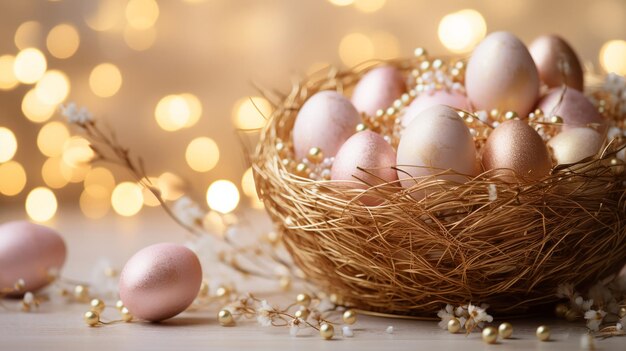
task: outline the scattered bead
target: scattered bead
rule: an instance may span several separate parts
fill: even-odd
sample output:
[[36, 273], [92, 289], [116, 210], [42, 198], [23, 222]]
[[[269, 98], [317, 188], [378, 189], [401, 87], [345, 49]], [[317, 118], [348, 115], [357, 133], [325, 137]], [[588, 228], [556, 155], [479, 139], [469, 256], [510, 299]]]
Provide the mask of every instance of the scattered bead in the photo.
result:
[[216, 292], [216, 296], [222, 298], [222, 297], [226, 297], [230, 295], [230, 289], [224, 286], [221, 286], [217, 288]]
[[90, 302], [91, 310], [98, 313], [102, 313], [102, 312], [105, 308], [105, 304], [102, 300], [98, 299], [92, 299]]
[[127, 323], [132, 321], [133, 319], [133, 317], [129, 310], [125, 307], [122, 307], [120, 310], [121, 317], [123, 321]]
[[301, 308], [296, 311], [295, 311], [294, 315], [296, 318], [300, 318], [304, 320], [307, 320], [310, 315], [310, 310], [307, 308], [303, 306], [301, 306]]
[[304, 177], [308, 175], [308, 167], [307, 165], [303, 163], [299, 163], [296, 167], [296, 174]]
[[84, 301], [88, 299], [89, 295], [89, 290], [87, 286], [81, 285], [76, 285], [74, 289], [74, 296], [77, 300]]
[[124, 309], [124, 304], [122, 300], [118, 300], [115, 305], [117, 310], [120, 311], [121, 311], [123, 307]]
[[308, 160], [314, 163], [319, 163], [324, 159], [322, 150], [318, 147], [313, 147], [308, 151], [307, 158]]
[[392, 326], [388, 326], [385, 331], [388, 334], [393, 334], [394, 330], [394, 327]]
[[348, 309], [343, 313], [342, 318], [345, 323], [349, 325], [351, 325], [355, 323], [357, 318], [357, 315], [355, 311], [351, 309]]
[[334, 334], [334, 327], [330, 324], [326, 323], [322, 323], [319, 328], [319, 332], [322, 338], [326, 340], [329, 340], [333, 338]]
[[626, 317], [626, 307], [621, 307], [619, 310], [618, 315], [619, 315], [621, 319], [622, 318]]
[[85, 313], [83, 317], [86, 324], [92, 327], [96, 326], [99, 322], [99, 315], [97, 312], [93, 311], [89, 311]]
[[279, 284], [282, 290], [286, 291], [292, 288], [291, 287], [292, 282], [290, 277], [286, 275], [281, 277], [280, 276]]
[[343, 326], [342, 329], [342, 333], [344, 337], [352, 337], [354, 336], [352, 328], [351, 328], [348, 326]]
[[550, 329], [548, 326], [542, 325], [537, 328], [536, 333], [537, 338], [541, 341], [548, 341], [550, 338]]
[[427, 51], [423, 48], [419, 47], [414, 50], [414, 56], [418, 58], [425, 58], [423, 57], [427, 56]]
[[517, 113], [513, 111], [507, 111], [504, 115], [505, 120], [510, 120], [517, 119], [519, 117]]
[[304, 293], [301, 293], [296, 296], [296, 301], [299, 305], [307, 307], [309, 306], [311, 302], [311, 298], [308, 294]]
[[562, 124], [563, 122], [563, 121], [562, 117], [555, 115], [554, 115], [550, 117], [550, 123], [557, 124]]
[[204, 297], [208, 296], [209, 292], [209, 286], [207, 281], [205, 280], [203, 280], [200, 287], [198, 295], [200, 297]]
[[25, 281], [22, 279], [18, 279], [14, 285], [14, 290], [19, 292], [23, 290], [25, 286]]
[[223, 309], [219, 311], [218, 316], [218, 322], [223, 326], [229, 326], [233, 324], [234, 323], [234, 319], [231, 312], [229, 310]]
[[357, 124], [357, 125], [355, 129], [356, 132], [360, 132], [364, 131], [368, 129], [366, 125], [364, 123], [361, 123]]
[[459, 320], [458, 319], [453, 317], [448, 321], [447, 328], [449, 332], [454, 334], [455, 333], [459, 332], [461, 328], [461, 324]]
[[503, 339], [507, 339], [510, 338], [513, 332], [513, 327], [510, 323], [506, 322], [501, 324], [500, 324], [498, 328], [498, 333]]
[[487, 327], [483, 329], [482, 334], [482, 338], [485, 343], [490, 344], [494, 344], [497, 342], [498, 332], [494, 327]]

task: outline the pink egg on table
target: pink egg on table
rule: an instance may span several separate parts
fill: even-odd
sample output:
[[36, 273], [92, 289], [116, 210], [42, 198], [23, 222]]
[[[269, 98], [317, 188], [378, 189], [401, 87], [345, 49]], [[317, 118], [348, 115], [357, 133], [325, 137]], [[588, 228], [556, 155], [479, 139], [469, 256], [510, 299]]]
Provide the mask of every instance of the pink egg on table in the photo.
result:
[[52, 280], [52, 275], [56, 274], [63, 267], [66, 257], [66, 247], [63, 239], [57, 232], [50, 228], [25, 221], [12, 221], [0, 225], [0, 289], [12, 289], [19, 279], [23, 279], [25, 284], [21, 292], [9, 294], [13, 296], [20, 296], [27, 291], [35, 291], [49, 284]]
[[330, 157], [335, 155], [341, 146], [349, 137], [355, 133], [356, 126], [361, 122], [361, 117], [350, 101], [336, 91], [325, 90], [317, 93], [310, 97], [303, 105], [297, 115], [293, 129], [293, 142], [297, 160], [305, 157], [310, 149], [314, 147], [320, 148], [325, 156]]
[[579, 127], [597, 127], [597, 130], [603, 134], [607, 131], [607, 122], [584, 94], [574, 89], [569, 89], [557, 88], [552, 90], [539, 102], [538, 107], [543, 111], [544, 115], [549, 116], [555, 115], [560, 116], [563, 120], [563, 130]]
[[368, 72], [359, 80], [354, 89], [351, 100], [357, 110], [361, 113], [365, 113], [371, 116], [375, 116], [376, 112], [381, 109], [385, 109], [391, 106], [396, 99], [400, 98], [403, 93], [407, 91], [405, 79], [398, 69], [392, 66], [382, 66], [373, 69]]
[[457, 91], [451, 90], [436, 90], [434, 91], [421, 93], [402, 113], [401, 122], [403, 127], [407, 127], [419, 113], [435, 105], [444, 105], [459, 109], [467, 110], [471, 109], [466, 96]]
[[[397, 175], [396, 170], [392, 168], [395, 164], [396, 160], [396, 154], [392, 146], [385, 141], [383, 137], [372, 131], [367, 130], [354, 135], [345, 142], [335, 157], [331, 172], [331, 180], [337, 180], [350, 181], [341, 184], [349, 188], [365, 190], [372, 186], [390, 182], [397, 180]], [[384, 202], [381, 198], [374, 196], [362, 196], [359, 198], [365, 205], [374, 206]], [[367, 170], [367, 172], [358, 169], [357, 167]], [[375, 194], [374, 190], [371, 194]]]
[[156, 322], [173, 317], [182, 312], [194, 301], [199, 291], [202, 279], [202, 269], [198, 258], [194, 252], [184, 246], [168, 243], [162, 243], [149, 246], [139, 251], [131, 257], [124, 267], [120, 277], [119, 286], [119, 292], [121, 300], [133, 316], [144, 320]]

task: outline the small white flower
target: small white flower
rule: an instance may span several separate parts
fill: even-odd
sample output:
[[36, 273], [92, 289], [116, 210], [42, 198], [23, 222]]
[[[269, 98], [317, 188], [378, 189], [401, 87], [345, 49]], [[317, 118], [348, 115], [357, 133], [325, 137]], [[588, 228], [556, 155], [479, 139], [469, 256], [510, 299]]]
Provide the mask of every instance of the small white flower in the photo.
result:
[[266, 299], [261, 301], [261, 305], [257, 310], [257, 322], [262, 326], [267, 327], [272, 325], [272, 320], [270, 316], [272, 311], [275, 310], [267, 303]]
[[30, 305], [35, 301], [34, 295], [33, 293], [29, 291], [24, 294], [23, 301], [25, 304]]
[[317, 310], [318, 310], [321, 312], [323, 312], [334, 309], [335, 308], [335, 304], [331, 302], [328, 298], [324, 298], [323, 300], [322, 298], [317, 306]]
[[199, 226], [202, 222], [203, 217], [207, 214], [203, 211], [197, 203], [192, 200], [187, 196], [183, 196], [174, 203], [172, 210], [181, 222], [182, 222], [189, 227], [195, 227]]
[[621, 318], [616, 325], [616, 329], [619, 330], [623, 330], [626, 325], [626, 316], [625, 316]]
[[584, 300], [580, 305], [581, 309], [584, 311], [588, 311], [590, 310], [592, 305], [593, 305], [594, 301], [593, 299], [588, 299], [590, 300]]
[[394, 330], [394, 327], [392, 326], [388, 326], [385, 331], [388, 334], [393, 334]]
[[72, 123], [80, 125], [84, 124], [93, 120], [93, 117], [86, 107], [82, 107], [79, 109], [75, 103], [72, 102], [66, 105], [60, 105], [61, 112], [63, 116], [67, 118], [69, 123]]
[[486, 309], [484, 308], [475, 306], [469, 303], [468, 307], [468, 311], [469, 315], [474, 321], [475, 322], [479, 324], [483, 322], [487, 322], [489, 323], [493, 321], [493, 317], [490, 315], [486, 313]]
[[590, 310], [586, 312], [585, 311], [584, 317], [587, 321], [587, 326], [590, 330], [594, 331], [598, 331], [601, 324], [604, 318], [607, 314], [605, 311], [601, 310], [595, 311], [597, 310]]
[[580, 344], [580, 348], [583, 350], [595, 350], [595, 345], [593, 336], [589, 334], [583, 334], [582, 336], [581, 334]]
[[437, 314], [437, 315], [441, 320], [438, 324], [440, 328], [446, 330], [448, 324], [451, 319], [455, 317], [454, 313], [454, 309], [452, 305], [448, 304], [447, 304], [445, 308], [440, 310]]
[[295, 318], [288, 322], [290, 335], [293, 337], [297, 336], [298, 333], [300, 329], [305, 327], [306, 325], [305, 321], [303, 319], [299, 318]]
[[489, 201], [494, 201], [496, 200], [498, 196], [497, 193], [497, 189], [495, 185], [496, 184], [489, 184], [488, 187]]
[[353, 330], [348, 326], [343, 326], [342, 329], [342, 333], [344, 337], [353, 337]]

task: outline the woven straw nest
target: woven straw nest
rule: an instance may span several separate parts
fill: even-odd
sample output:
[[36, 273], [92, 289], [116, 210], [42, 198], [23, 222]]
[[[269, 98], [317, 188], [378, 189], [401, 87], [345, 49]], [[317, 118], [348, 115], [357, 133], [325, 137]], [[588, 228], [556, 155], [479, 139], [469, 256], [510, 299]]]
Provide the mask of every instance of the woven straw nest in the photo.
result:
[[[523, 314], [535, 307], [554, 301], [557, 284], [568, 282], [577, 285], [591, 283], [619, 270], [626, 261], [626, 174], [622, 165], [609, 162], [621, 146], [613, 140], [595, 157], [583, 160], [574, 167], [555, 168], [550, 175], [539, 181], [524, 181], [518, 184], [505, 183], [495, 172], [487, 172], [464, 184], [451, 183], [434, 179], [417, 179], [412, 189], [403, 189], [397, 184], [383, 184], [367, 191], [386, 200], [378, 207], [364, 207], [358, 200], [358, 194], [347, 191], [331, 181], [316, 181], [295, 175], [293, 169], [284, 165], [285, 154], [275, 144], [288, 140], [298, 110], [309, 96], [320, 90], [332, 89], [347, 92], [371, 66], [344, 72], [329, 69], [294, 85], [292, 92], [282, 98], [261, 134], [253, 160], [253, 168], [258, 191], [296, 264], [303, 270], [309, 280], [328, 292], [340, 295], [345, 303], [365, 310], [400, 315], [431, 316], [445, 304], [488, 303], [491, 311], [502, 314]], [[413, 59], [389, 62], [407, 72], [416, 64]], [[407, 193], [426, 189], [430, 195], [418, 202]]]

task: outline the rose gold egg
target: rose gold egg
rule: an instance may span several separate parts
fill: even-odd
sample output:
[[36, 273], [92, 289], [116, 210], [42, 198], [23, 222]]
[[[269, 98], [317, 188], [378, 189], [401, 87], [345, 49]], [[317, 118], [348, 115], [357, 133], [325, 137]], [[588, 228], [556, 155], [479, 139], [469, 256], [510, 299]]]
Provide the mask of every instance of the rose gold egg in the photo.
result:
[[325, 156], [334, 156], [342, 145], [351, 135], [355, 133], [355, 128], [361, 121], [360, 115], [350, 101], [335, 91], [326, 90], [318, 92], [309, 98], [301, 108], [296, 118], [293, 130], [293, 143], [297, 159], [305, 158], [309, 150], [314, 147], [320, 148]]
[[406, 86], [405, 79], [396, 67], [390, 66], [382, 66], [373, 69], [368, 72], [359, 80], [354, 89], [351, 100], [358, 112], [374, 116], [378, 110], [390, 107], [396, 99], [400, 98], [402, 94], [406, 91]]
[[119, 287], [120, 298], [133, 316], [144, 320], [156, 322], [170, 318], [182, 312], [193, 302], [197, 295], [202, 281], [202, 271], [200, 263], [195, 253], [183, 246], [169, 243], [162, 243], [149, 246], [136, 253], [126, 264], [120, 276]]
[[583, 79], [583, 71], [579, 60], [575, 52], [563, 38], [555, 35], [544, 35], [535, 39], [529, 46], [529, 51], [536, 65], [539, 74], [540, 80], [550, 88], [558, 87], [564, 84], [581, 92], [584, 86]]
[[24, 221], [13, 221], [0, 225], [0, 289], [12, 289], [19, 279], [23, 279], [25, 284], [24, 288], [21, 292], [10, 294], [14, 296], [20, 296], [27, 291], [35, 291], [51, 283], [51, 275], [63, 267], [66, 257], [66, 247], [64, 241], [60, 235], [52, 229], [44, 226]]
[[[335, 157], [331, 172], [331, 179], [335, 180], [350, 181], [342, 183], [343, 186], [355, 189], [367, 189], [372, 186], [390, 182], [397, 180], [397, 175], [396, 170], [392, 168], [395, 164], [396, 160], [396, 154], [392, 146], [385, 141], [383, 137], [372, 131], [367, 130], [358, 133], [349, 138], [344, 144]], [[375, 196], [362, 196], [359, 198], [365, 205], [372, 206], [380, 204], [384, 200]], [[359, 170], [357, 167], [364, 169], [365, 171]]]
[[536, 66], [524, 44], [512, 34], [507, 32], [494, 32], [481, 41], [472, 54], [467, 64], [465, 81], [467, 96], [476, 109], [489, 111], [495, 109], [502, 111], [515, 111], [521, 116], [527, 116], [535, 104], [539, 94], [539, 78]]
[[[421, 112], [409, 125], [402, 134], [397, 151], [397, 160], [398, 176], [403, 187], [408, 188], [420, 181], [410, 177], [424, 178], [435, 175], [440, 179], [463, 183], [470, 177], [476, 175], [476, 151], [473, 139], [468, 128], [455, 110], [450, 107], [442, 105], [435, 105]], [[411, 195], [418, 200], [423, 197], [423, 193], [414, 192]], [[440, 174], [451, 170], [459, 174]]]
[[512, 171], [521, 178], [531, 179], [536, 180], [548, 175], [551, 169], [551, 160], [547, 148], [542, 139], [537, 132], [524, 121], [518, 120], [511, 120], [500, 124], [489, 136], [483, 148], [482, 161], [483, 168], [486, 170], [503, 169], [497, 174], [501, 174], [504, 181], [511, 182], [516, 182], [516, 178]]
[[422, 93], [403, 111], [401, 119], [402, 125], [404, 127], [408, 126], [419, 113], [435, 105], [446, 105], [458, 109], [469, 110], [470, 108], [467, 98], [462, 94], [453, 90], [450, 91], [442, 89], [429, 92]]
[[568, 89], [556, 88], [552, 90], [539, 102], [538, 107], [543, 111], [544, 115], [549, 116], [555, 115], [560, 116], [563, 120], [563, 130], [578, 127], [594, 127], [603, 134], [607, 131], [607, 121], [602, 117], [594, 106], [584, 94], [574, 89]]
[[558, 164], [569, 164], [577, 162], [588, 157], [596, 155], [600, 150], [604, 142], [604, 137], [596, 131], [590, 128], [573, 128], [561, 132], [549, 140], [548, 146], [552, 151], [552, 155]]

